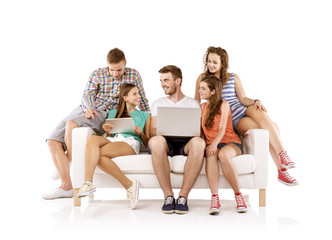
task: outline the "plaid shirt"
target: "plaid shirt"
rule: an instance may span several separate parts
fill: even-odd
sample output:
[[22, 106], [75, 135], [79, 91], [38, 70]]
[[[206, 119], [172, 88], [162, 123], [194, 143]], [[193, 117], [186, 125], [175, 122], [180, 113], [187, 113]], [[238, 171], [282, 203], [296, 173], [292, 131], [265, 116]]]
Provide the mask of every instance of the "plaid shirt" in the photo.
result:
[[134, 69], [129, 68], [125, 68], [124, 74], [122, 75], [120, 79], [114, 79], [110, 74], [107, 67], [105, 68], [100, 68], [94, 71], [91, 75], [88, 83], [84, 92], [82, 101], [82, 105], [84, 112], [90, 108], [98, 110], [105, 110], [116, 109], [119, 101], [119, 91], [122, 83], [132, 83], [136, 85], [139, 91], [141, 97], [141, 101], [139, 106], [140, 110], [145, 111], [150, 111], [148, 103], [143, 87], [143, 83], [140, 74]]

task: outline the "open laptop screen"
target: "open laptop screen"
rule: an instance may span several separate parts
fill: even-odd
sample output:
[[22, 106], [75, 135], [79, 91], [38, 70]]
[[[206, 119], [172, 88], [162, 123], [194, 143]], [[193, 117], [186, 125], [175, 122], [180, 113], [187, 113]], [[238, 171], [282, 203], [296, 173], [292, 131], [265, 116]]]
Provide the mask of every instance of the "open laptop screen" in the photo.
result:
[[157, 134], [160, 135], [172, 137], [187, 137], [200, 136], [200, 132], [201, 110], [200, 108], [194, 108], [172, 107], [158, 107], [157, 112]]

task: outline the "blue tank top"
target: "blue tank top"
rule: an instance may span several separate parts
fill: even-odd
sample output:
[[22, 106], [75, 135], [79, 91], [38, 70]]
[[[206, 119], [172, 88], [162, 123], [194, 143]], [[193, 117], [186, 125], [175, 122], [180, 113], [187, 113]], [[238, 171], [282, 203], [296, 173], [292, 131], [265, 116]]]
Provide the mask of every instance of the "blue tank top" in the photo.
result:
[[229, 80], [227, 82], [223, 87], [222, 90], [222, 98], [228, 102], [232, 111], [232, 121], [235, 128], [237, 129], [237, 124], [241, 118], [245, 116], [247, 108], [241, 103], [237, 96], [235, 88], [234, 73], [232, 73]]

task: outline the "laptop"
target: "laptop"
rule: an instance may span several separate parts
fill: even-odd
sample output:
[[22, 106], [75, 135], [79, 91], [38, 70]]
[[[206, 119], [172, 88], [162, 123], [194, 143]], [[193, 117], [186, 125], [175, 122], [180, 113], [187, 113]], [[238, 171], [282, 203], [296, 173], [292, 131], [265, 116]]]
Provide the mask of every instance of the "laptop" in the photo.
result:
[[200, 136], [200, 132], [201, 128], [200, 124], [201, 118], [201, 108], [194, 108], [172, 107], [158, 107], [157, 112], [157, 135], [162, 135], [168, 137], [189, 137]]
[[109, 133], [114, 133], [127, 132], [131, 131], [135, 128], [134, 119], [132, 118], [114, 118], [112, 119], [106, 119], [106, 123], [113, 125], [113, 129], [110, 130]]

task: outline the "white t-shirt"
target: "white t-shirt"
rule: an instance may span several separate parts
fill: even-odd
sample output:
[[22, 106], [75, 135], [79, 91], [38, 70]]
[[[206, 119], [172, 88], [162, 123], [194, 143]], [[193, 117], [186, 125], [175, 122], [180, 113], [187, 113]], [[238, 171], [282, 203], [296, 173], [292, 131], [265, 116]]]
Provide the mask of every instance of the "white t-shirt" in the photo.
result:
[[179, 101], [180, 102], [175, 103], [166, 97], [161, 98], [156, 100], [152, 103], [151, 110], [151, 115], [152, 117], [157, 116], [157, 111], [158, 107], [181, 107], [196, 108], [200, 108], [200, 105], [197, 100], [194, 99], [190, 97], [185, 96], [184, 98]]

